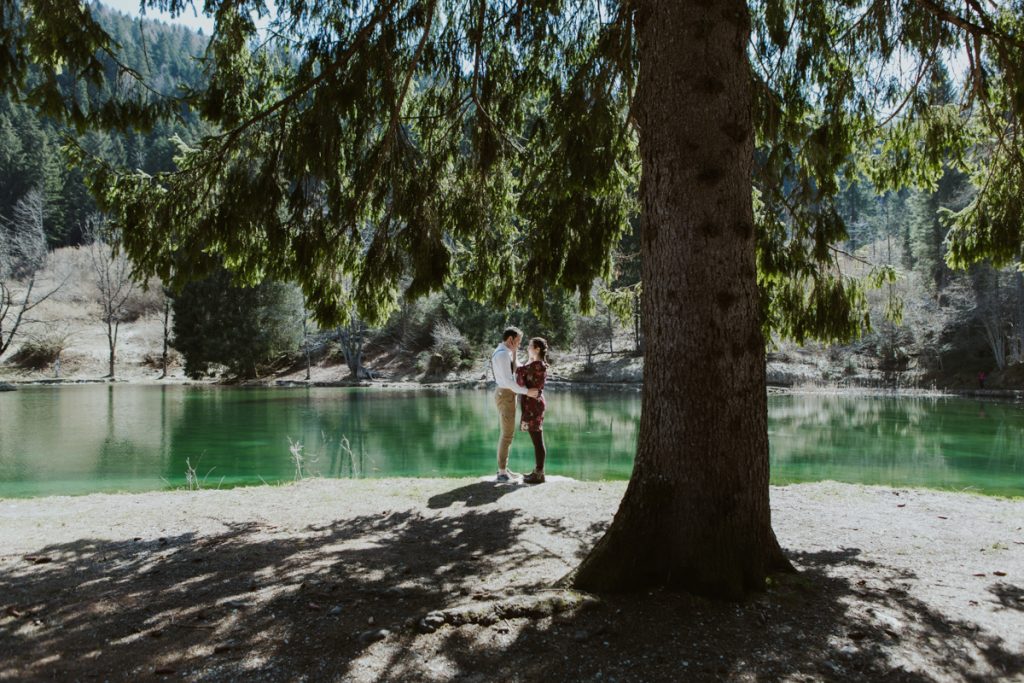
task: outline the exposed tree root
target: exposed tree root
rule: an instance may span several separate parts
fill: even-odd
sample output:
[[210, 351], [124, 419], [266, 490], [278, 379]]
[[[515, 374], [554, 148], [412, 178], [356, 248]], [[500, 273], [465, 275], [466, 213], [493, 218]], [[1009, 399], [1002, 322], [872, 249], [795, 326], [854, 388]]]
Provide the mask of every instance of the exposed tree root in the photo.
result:
[[447, 609], [432, 611], [416, 622], [416, 628], [422, 632], [432, 632], [445, 623], [456, 627], [470, 624], [491, 625], [507, 619], [522, 618], [538, 619], [562, 613], [573, 612], [593, 606], [600, 603], [599, 597], [570, 589], [549, 589], [538, 593], [514, 596], [500, 601], [468, 604]]

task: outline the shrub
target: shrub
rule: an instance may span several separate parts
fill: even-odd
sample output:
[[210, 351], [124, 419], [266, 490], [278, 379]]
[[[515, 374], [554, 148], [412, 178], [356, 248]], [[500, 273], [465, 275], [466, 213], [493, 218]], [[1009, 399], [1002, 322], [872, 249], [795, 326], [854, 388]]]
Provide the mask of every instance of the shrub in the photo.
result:
[[26, 341], [10, 359], [11, 363], [21, 368], [33, 370], [42, 370], [52, 365], [59, 357], [66, 347], [66, 340], [59, 338], [37, 338]]
[[416, 355], [416, 368], [418, 372], [422, 373], [426, 371], [429, 365], [431, 354], [425, 350]]
[[[163, 365], [162, 352], [149, 352], [144, 354], [142, 361], [143, 365], [157, 370], [162, 369]], [[167, 364], [168, 368], [181, 366], [183, 361], [182, 355], [177, 351], [173, 349], [168, 349], [168, 355]]]
[[582, 350], [586, 356], [585, 371], [593, 371], [594, 365], [593, 358], [595, 353], [608, 338], [608, 328], [606, 319], [593, 316], [581, 317], [577, 320], [575, 328], [575, 338], [576, 346]]
[[155, 287], [151, 286], [148, 290], [136, 289], [126, 300], [121, 309], [121, 321], [127, 323], [134, 322], [145, 317], [163, 312], [164, 300], [163, 293], [159, 285]]
[[472, 352], [468, 341], [459, 329], [451, 323], [441, 322], [434, 325], [433, 336], [433, 342], [431, 350], [434, 355], [440, 357], [440, 370], [447, 371], [460, 367], [463, 359], [471, 357]]

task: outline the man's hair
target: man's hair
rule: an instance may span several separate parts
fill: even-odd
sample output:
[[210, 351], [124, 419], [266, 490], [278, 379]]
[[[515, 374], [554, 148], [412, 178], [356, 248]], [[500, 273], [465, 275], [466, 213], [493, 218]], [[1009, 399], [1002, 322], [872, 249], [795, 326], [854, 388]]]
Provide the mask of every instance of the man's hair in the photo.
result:
[[515, 327], [508, 327], [503, 331], [502, 342], [506, 341], [510, 338], [515, 337], [522, 337], [522, 332], [519, 328]]

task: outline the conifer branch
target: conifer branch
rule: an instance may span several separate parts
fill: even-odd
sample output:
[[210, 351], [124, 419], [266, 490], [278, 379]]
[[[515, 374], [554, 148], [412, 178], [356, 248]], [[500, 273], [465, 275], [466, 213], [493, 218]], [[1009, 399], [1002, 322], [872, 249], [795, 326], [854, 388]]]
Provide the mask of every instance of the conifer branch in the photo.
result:
[[[399, 96], [392, 110], [388, 126], [381, 138], [374, 153], [373, 162], [369, 173], [362, 184], [359, 192], [352, 204], [354, 214], [363, 203], [380, 170], [384, 159], [395, 139], [402, 107], [410, 89], [411, 82], [431, 32], [434, 17], [436, 10], [437, 0], [431, 0], [426, 21], [421, 38], [414, 53], [403, 82]], [[353, 220], [351, 228], [354, 232], [357, 228], [358, 221]]]
[[916, 93], [924, 76], [934, 64], [937, 54], [936, 52], [932, 52], [932, 54], [921, 63], [917, 75], [913, 84], [908, 90], [907, 94], [895, 110], [884, 120], [875, 126], [876, 130], [884, 128], [900, 114]]
[[278, 111], [293, 104], [348, 64], [351, 59], [364, 44], [373, 30], [380, 22], [397, 4], [399, 0], [391, 0], [372, 17], [369, 22], [360, 29], [347, 49], [318, 75], [298, 87], [286, 96], [256, 114], [232, 129], [215, 137], [232, 142], [244, 131], [270, 117]]
[[984, 12], [980, 5], [968, 3], [979, 15], [983, 24], [976, 23], [952, 11], [932, 0], [915, 0], [916, 3], [938, 18], [967, 32], [976, 38], [984, 36], [1011, 48], [1024, 49], [1024, 42], [993, 27], [990, 16]]

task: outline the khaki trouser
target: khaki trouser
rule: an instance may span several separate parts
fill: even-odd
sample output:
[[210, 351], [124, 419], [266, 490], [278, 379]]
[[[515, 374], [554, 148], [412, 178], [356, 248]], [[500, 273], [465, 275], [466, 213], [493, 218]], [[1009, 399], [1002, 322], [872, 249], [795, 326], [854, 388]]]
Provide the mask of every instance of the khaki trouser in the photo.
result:
[[495, 394], [495, 400], [500, 420], [500, 435], [497, 452], [498, 470], [506, 470], [509, 456], [509, 451], [515, 431], [516, 407], [516, 393], [508, 389], [498, 388]]

